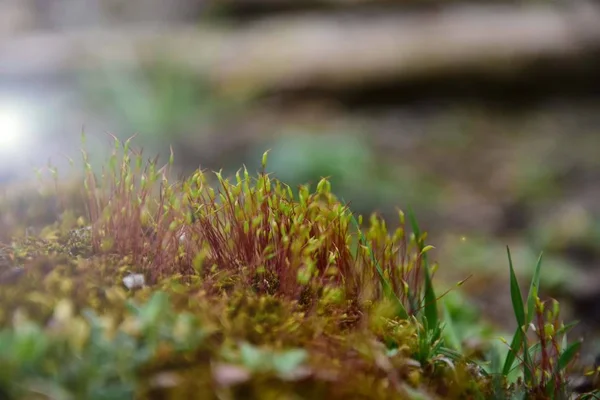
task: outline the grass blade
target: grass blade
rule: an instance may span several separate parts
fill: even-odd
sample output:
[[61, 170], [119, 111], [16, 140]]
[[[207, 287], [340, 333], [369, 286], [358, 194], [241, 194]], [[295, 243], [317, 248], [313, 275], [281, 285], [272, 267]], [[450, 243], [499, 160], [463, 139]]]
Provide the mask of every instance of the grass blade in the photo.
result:
[[[507, 355], [503, 371], [509, 371], [519, 349], [522, 345], [523, 353], [523, 360], [524, 364], [523, 371], [524, 377], [526, 382], [532, 382], [534, 372], [530, 369], [533, 364], [528, 348], [526, 332], [528, 322], [526, 320], [524, 305], [516, 274], [515, 274], [510, 250], [507, 245], [507, 253], [509, 262], [510, 276], [510, 284], [511, 298], [513, 309], [517, 322], [517, 329], [511, 345], [511, 350]], [[539, 286], [539, 268], [541, 264], [541, 259], [540, 257], [532, 282], [533, 289], [528, 296], [528, 304], [531, 299], [534, 305], [537, 298], [537, 286]], [[534, 291], [536, 296], [532, 296]]]
[[510, 286], [511, 298], [513, 309], [518, 325], [505, 360], [503, 371], [503, 375], [508, 375], [511, 369], [517, 353], [522, 345], [524, 344], [525, 353], [527, 353], [527, 346], [524, 333], [525, 321], [525, 315], [523, 302], [520, 290], [513, 266], [510, 250], [507, 245], [507, 253], [509, 262], [510, 276]]
[[424, 244], [421, 238], [420, 230], [414, 213], [409, 207], [408, 214], [412, 230], [415, 236], [418, 248], [422, 258], [423, 268], [425, 272], [425, 291], [424, 295], [425, 299], [424, 312], [428, 325], [427, 325], [430, 330], [434, 329], [439, 323], [438, 319], [437, 300], [433, 286], [429, 268], [427, 254], [423, 251], [424, 247]]
[[556, 336], [560, 335], [565, 334], [572, 328], [580, 322], [578, 321], [574, 321], [572, 322], [567, 324], [558, 329], [555, 334]]
[[527, 323], [531, 322], [533, 317], [535, 305], [535, 300], [539, 293], [540, 272], [541, 268], [542, 259], [543, 253], [540, 253], [534, 272], [530, 286], [527, 301]]
[[516, 330], [510, 345], [510, 348], [506, 356], [505, 362], [502, 371], [502, 375], [506, 376], [511, 372], [514, 361], [519, 348], [521, 347], [523, 339], [523, 330], [519, 328]]
[[516, 275], [514, 271], [512, 260], [509, 248], [507, 247], [507, 252], [509, 261], [510, 275], [510, 288], [512, 304], [514, 313], [519, 327], [523, 327], [526, 323], [525, 318], [524, 305], [521, 293]]
[[444, 335], [446, 340], [452, 348], [456, 350], [460, 353], [464, 352], [463, 351], [460, 339], [453, 322], [452, 317], [445, 302], [442, 302], [442, 307], [444, 318], [445, 325], [444, 330]]
[[565, 369], [569, 363], [577, 353], [581, 346], [581, 342], [579, 341], [573, 343], [569, 345], [565, 351], [560, 355], [557, 367], [559, 371]]

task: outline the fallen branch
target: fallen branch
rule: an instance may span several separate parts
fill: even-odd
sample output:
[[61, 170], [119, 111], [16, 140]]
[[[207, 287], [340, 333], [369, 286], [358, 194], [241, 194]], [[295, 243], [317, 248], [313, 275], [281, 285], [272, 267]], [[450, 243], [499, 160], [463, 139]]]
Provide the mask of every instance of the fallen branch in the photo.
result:
[[47, 78], [58, 75], [100, 71], [106, 67], [117, 70], [138, 69], [166, 60], [207, 78], [226, 90], [319, 87], [336, 87], [385, 81], [399, 81], [466, 70], [501, 73], [517, 69], [541, 58], [579, 59], [600, 48], [600, 11], [592, 6], [578, 6], [570, 10], [546, 7], [472, 7], [461, 9], [450, 9], [436, 14], [390, 15], [338, 19], [312, 16], [275, 19], [232, 30], [217, 27], [122, 30], [49, 33], [0, 40], [0, 81], [41, 76]]

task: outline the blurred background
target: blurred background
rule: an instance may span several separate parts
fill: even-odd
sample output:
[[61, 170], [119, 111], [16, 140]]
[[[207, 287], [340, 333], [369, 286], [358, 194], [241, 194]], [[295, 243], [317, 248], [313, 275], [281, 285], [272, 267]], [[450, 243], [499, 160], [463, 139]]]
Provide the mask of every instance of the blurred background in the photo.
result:
[[159, 153], [165, 163], [172, 144], [178, 170], [185, 174], [199, 167], [232, 173], [245, 164], [252, 171], [259, 170], [261, 153], [270, 148], [269, 170], [289, 185], [316, 183], [321, 176], [330, 176], [335, 193], [363, 215], [378, 210], [395, 225], [397, 208], [413, 207], [440, 264], [439, 276], [449, 285], [473, 273], [464, 288], [470, 303], [503, 327], [512, 324], [505, 245], [509, 245], [524, 286], [540, 251], [544, 251], [542, 287], [563, 302], [564, 317], [581, 319], [577, 334], [588, 336], [600, 329], [600, 3], [576, 0], [444, 0], [0, 0], [0, 182], [28, 180], [49, 161], [61, 171], [69, 170], [68, 156], [80, 166], [81, 131], [87, 133], [87, 147], [94, 159], [103, 161], [112, 144], [107, 131], [123, 139], [138, 133], [134, 143], [149, 157]]

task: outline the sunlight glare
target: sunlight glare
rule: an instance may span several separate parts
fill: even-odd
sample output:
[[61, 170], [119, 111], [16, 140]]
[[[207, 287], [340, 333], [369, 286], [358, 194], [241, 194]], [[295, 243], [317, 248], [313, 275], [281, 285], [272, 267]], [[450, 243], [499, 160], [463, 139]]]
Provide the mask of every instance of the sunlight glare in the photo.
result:
[[24, 144], [26, 132], [25, 121], [24, 115], [16, 109], [0, 106], [0, 153], [7, 154], [19, 151], [23, 144]]

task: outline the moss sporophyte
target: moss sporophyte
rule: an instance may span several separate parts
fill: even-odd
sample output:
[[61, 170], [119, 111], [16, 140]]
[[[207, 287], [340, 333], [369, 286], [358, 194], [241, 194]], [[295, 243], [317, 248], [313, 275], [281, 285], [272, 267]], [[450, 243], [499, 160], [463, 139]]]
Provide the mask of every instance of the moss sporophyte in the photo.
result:
[[[323, 178], [312, 192], [308, 185], [291, 188], [265, 172], [267, 153], [262, 159], [262, 170], [254, 176], [244, 167], [231, 178], [198, 170], [186, 179], [172, 180], [173, 154], [163, 168], [130, 147], [131, 141], [115, 141], [115, 149], [104, 167], [94, 170], [85, 152], [82, 182], [61, 181], [53, 169], [54, 183], [42, 190], [10, 190], [2, 201], [0, 271], [0, 398], [5, 399], [359, 399], [560, 399], [575, 396], [569, 384], [580, 342], [566, 342], [568, 327], [560, 322], [558, 304], [539, 300], [540, 259], [524, 302], [509, 257], [510, 291], [519, 328], [503, 348], [491, 344], [475, 352], [463, 336], [466, 318], [433, 288], [436, 266], [428, 260], [432, 248], [419, 228], [413, 213], [398, 213], [395, 230], [374, 213], [366, 222], [333, 194], [330, 183]], [[579, 398], [591, 398], [594, 386]]]

